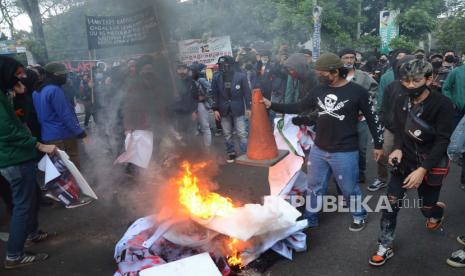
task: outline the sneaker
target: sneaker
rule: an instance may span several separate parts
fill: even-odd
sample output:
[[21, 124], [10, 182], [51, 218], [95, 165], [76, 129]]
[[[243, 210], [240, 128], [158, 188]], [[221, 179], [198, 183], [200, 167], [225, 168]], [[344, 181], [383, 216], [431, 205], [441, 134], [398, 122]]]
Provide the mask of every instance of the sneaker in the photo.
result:
[[236, 158], [236, 155], [234, 154], [229, 154], [228, 157], [229, 158], [225, 161], [228, 163], [234, 163]]
[[366, 221], [364, 220], [353, 220], [349, 228], [350, 231], [357, 232], [362, 231], [366, 226]]
[[372, 192], [380, 190], [382, 188], [386, 187], [387, 185], [387, 183], [378, 179], [375, 179], [374, 181], [367, 189]]
[[446, 263], [453, 267], [460, 268], [461, 268], [465, 267], [465, 250], [463, 249], [459, 250], [458, 250], [452, 253], [451, 257], [447, 259]]
[[[436, 230], [440, 228], [442, 224], [444, 219], [444, 214], [443, 217], [439, 219], [435, 218], [428, 218], [426, 221], [426, 228], [429, 230]], [[441, 202], [437, 202], [436, 205], [444, 209], [446, 208], [446, 207], [445, 203]]]
[[7, 258], [4, 263], [5, 270], [6, 269], [13, 269], [25, 266], [46, 260], [49, 256], [45, 253], [39, 253], [35, 254], [31, 253], [25, 253], [20, 258], [12, 260]]
[[384, 265], [386, 261], [394, 256], [394, 253], [392, 248], [390, 247], [386, 247], [380, 244], [378, 248], [378, 251], [370, 258], [369, 263], [370, 265], [375, 266], [380, 266]]
[[465, 246], [465, 236], [458, 236], [457, 239], [457, 241], [461, 244]]
[[28, 236], [28, 237], [26, 240], [24, 247], [29, 247], [37, 243], [44, 241], [50, 236], [48, 232], [45, 232], [41, 230], [38, 230], [32, 237]]
[[48, 198], [57, 202], [61, 202], [60, 199], [53, 195], [52, 193], [48, 192], [44, 194], [44, 197]]
[[214, 135], [217, 137], [222, 136], [223, 136], [223, 134], [222, 130], [217, 130]]
[[92, 202], [92, 200], [90, 199], [81, 199], [83, 200], [79, 200], [75, 202], [69, 203], [71, 204], [64, 206], [68, 209], [78, 208], [79, 207], [84, 206]]

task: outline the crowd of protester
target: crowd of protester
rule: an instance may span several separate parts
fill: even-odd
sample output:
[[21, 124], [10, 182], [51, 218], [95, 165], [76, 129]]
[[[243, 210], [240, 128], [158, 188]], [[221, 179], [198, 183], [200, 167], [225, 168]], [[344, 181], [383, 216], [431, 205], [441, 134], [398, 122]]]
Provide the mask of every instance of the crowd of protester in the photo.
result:
[[[361, 183], [366, 183], [367, 149], [372, 137], [374, 145], [373, 155], [377, 166], [377, 178], [367, 185], [367, 190], [373, 192], [385, 188], [394, 212], [382, 212], [378, 250], [369, 261], [373, 266], [380, 266], [393, 256], [393, 242], [399, 208], [398, 199], [403, 197], [407, 189], [416, 189], [424, 204], [420, 211], [426, 218], [426, 228], [433, 231], [441, 227], [446, 204], [438, 201], [442, 182], [448, 168], [446, 152], [452, 133], [465, 113], [465, 67], [454, 51], [433, 51], [397, 49], [388, 54], [366, 53], [362, 61], [360, 53], [353, 49], [344, 49], [337, 53], [325, 53], [314, 61], [311, 50], [305, 49], [291, 52], [289, 45], [282, 45], [274, 53], [269, 49], [239, 48], [235, 55], [220, 57], [216, 65], [188, 64], [177, 63], [172, 91], [166, 91], [159, 73], [162, 63], [152, 56], [144, 56], [122, 62], [112, 67], [100, 64], [86, 72], [70, 72], [63, 64], [55, 62], [42, 66], [36, 65], [27, 67], [8, 57], [0, 57], [0, 183], [1, 194], [11, 218], [5, 268], [14, 268], [44, 260], [49, 256], [44, 253], [25, 253], [24, 246], [48, 239], [49, 234], [39, 229], [37, 216], [43, 192], [36, 180], [36, 164], [41, 155], [54, 153], [58, 148], [65, 151], [76, 166], [80, 169], [79, 140], [88, 143], [91, 123], [95, 124], [99, 136], [108, 140], [108, 151], [116, 154], [124, 150], [124, 136], [136, 130], [161, 130], [177, 139], [180, 131], [199, 136], [199, 143], [206, 152], [212, 151], [213, 136], [223, 136], [226, 161], [230, 163], [247, 150], [251, 96], [254, 88], [262, 91], [271, 122], [284, 114], [296, 114], [295, 125], [311, 127], [316, 131], [315, 144], [307, 155], [308, 191], [312, 204], [326, 192], [331, 175], [335, 175], [338, 190], [346, 199], [363, 197]], [[366, 210], [359, 208], [352, 212], [351, 231], [362, 231], [366, 225]], [[458, 250], [447, 260], [451, 266], [465, 267], [465, 250]], [[306, 211], [309, 227], [316, 227], [319, 222], [317, 213]], [[78, 106], [83, 106], [86, 114], [82, 126], [75, 112]], [[462, 162], [461, 186], [465, 189], [465, 162]], [[129, 175], [140, 169], [132, 165], [127, 167]], [[163, 145], [161, 139], [155, 134], [156, 145]], [[89, 202], [83, 201], [69, 208], [82, 206]], [[458, 241], [465, 245], [465, 237], [458, 237]]]

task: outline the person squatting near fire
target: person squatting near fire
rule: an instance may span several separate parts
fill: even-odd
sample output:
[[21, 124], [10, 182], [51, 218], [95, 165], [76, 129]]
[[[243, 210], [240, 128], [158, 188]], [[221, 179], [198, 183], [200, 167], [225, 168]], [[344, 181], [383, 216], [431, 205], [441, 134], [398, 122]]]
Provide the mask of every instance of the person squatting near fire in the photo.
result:
[[0, 161], [0, 173], [5, 179], [11, 191], [13, 208], [11, 217], [5, 264], [5, 269], [11, 269], [42, 261], [49, 257], [44, 253], [28, 253], [24, 251], [25, 243], [33, 244], [47, 239], [48, 233], [39, 230], [38, 215], [38, 193], [39, 188], [36, 182], [36, 164], [37, 150], [51, 154], [58, 148], [54, 145], [46, 145], [39, 142], [21, 122], [14, 112], [11, 102], [6, 94], [25, 94], [25, 87], [20, 81], [25, 77], [23, 65], [11, 58], [0, 56], [0, 63]]
[[218, 59], [219, 72], [216, 72], [213, 78], [211, 88], [212, 90], [214, 115], [216, 120], [221, 120], [226, 149], [228, 163], [232, 163], [235, 161], [237, 154], [235, 149], [235, 145], [233, 137], [233, 127], [239, 137], [240, 152], [245, 153], [247, 150], [247, 138], [248, 138], [246, 122], [246, 116], [250, 116], [251, 98], [251, 93], [246, 74], [239, 71], [233, 58], [229, 56], [223, 56]]
[[397, 217], [404, 194], [408, 189], [417, 189], [418, 195], [422, 203], [421, 212], [426, 218], [426, 229], [435, 230], [441, 227], [444, 215], [445, 204], [438, 201], [443, 181], [448, 172], [449, 166], [449, 160], [446, 154], [451, 135], [454, 129], [454, 111], [452, 103], [448, 98], [438, 93], [432, 93], [428, 87], [431, 83], [433, 70], [432, 65], [423, 59], [414, 58], [400, 65], [399, 72], [400, 82], [404, 91], [404, 95], [396, 99], [392, 129], [394, 136], [394, 150], [389, 156], [389, 164], [393, 167], [388, 187], [387, 194], [392, 210], [383, 210], [380, 226], [381, 232], [378, 241], [379, 245], [376, 253], [370, 258], [369, 263], [374, 266], [381, 266], [394, 255], [393, 244], [397, 222]]
[[276, 104], [266, 99], [262, 100], [266, 107], [281, 113], [297, 114], [307, 110], [318, 110], [318, 116], [316, 123], [316, 133], [315, 144], [310, 151], [308, 166], [308, 178], [307, 207], [304, 215], [308, 220], [310, 228], [318, 225], [318, 218], [317, 205], [322, 205], [322, 198], [326, 193], [329, 179], [332, 173], [336, 176], [337, 184], [342, 192], [345, 199], [350, 203], [353, 221], [348, 229], [352, 231], [362, 231], [366, 225], [365, 220], [368, 213], [361, 207], [362, 192], [358, 184], [358, 138], [357, 129], [359, 110], [366, 118], [375, 143], [374, 157], [377, 161], [383, 154], [382, 146], [383, 142], [382, 127], [370, 104], [368, 91], [356, 83], [347, 81], [347, 70], [338, 55], [331, 53], [325, 53], [315, 62], [315, 69], [319, 77], [320, 85], [311, 90], [300, 102], [293, 104]]

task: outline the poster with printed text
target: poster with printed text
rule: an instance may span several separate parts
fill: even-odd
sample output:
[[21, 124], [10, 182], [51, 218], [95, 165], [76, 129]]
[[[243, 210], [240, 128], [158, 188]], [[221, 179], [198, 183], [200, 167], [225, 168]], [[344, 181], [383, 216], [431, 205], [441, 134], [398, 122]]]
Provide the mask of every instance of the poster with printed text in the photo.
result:
[[179, 58], [181, 62], [187, 65], [190, 65], [195, 62], [207, 65], [216, 64], [219, 57], [227, 55], [232, 56], [232, 50], [230, 38], [229, 36], [224, 36], [220, 37], [214, 37], [207, 39], [195, 39], [179, 41], [178, 43], [179, 51]]

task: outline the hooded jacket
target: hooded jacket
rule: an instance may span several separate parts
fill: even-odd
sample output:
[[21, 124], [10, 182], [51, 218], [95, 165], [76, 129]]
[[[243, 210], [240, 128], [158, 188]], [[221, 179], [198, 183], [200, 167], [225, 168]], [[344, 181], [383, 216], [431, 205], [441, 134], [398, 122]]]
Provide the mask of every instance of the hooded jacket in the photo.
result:
[[19, 80], [15, 75], [19, 67], [23, 67], [23, 65], [14, 59], [13, 58], [5, 57], [1, 57], [0, 60], [0, 90], [5, 93], [6, 93], [14, 87]]
[[35, 146], [38, 140], [32, 136], [16, 116], [12, 106], [4, 92], [10, 90], [18, 81], [14, 76], [17, 69], [22, 65], [18, 62], [10, 58], [4, 57], [0, 57], [0, 83], [2, 91], [0, 95], [0, 168], [3, 168], [19, 164], [36, 158], [36, 153]]
[[48, 78], [42, 86], [38, 90], [33, 93], [33, 102], [37, 115], [39, 121], [41, 125], [41, 130], [42, 140], [46, 142], [76, 138], [84, 138], [86, 135], [85, 131], [81, 128], [73, 107], [67, 99], [62, 89], [55, 80]]
[[288, 79], [285, 95], [285, 103], [295, 103], [304, 97], [310, 90], [318, 85], [318, 82], [314, 70], [312, 70], [307, 62], [305, 55], [301, 53], [292, 54], [285, 62], [284, 67], [288, 70], [292, 70], [296, 71], [298, 76], [297, 80], [290, 77]]
[[376, 105], [378, 113], [383, 103], [383, 98], [384, 92], [387, 86], [395, 80], [398, 79], [398, 75], [397, 70], [395, 70], [398, 66], [397, 67], [398, 60], [395, 58], [401, 53], [410, 54], [409, 50], [402, 48], [400, 48], [395, 50], [392, 54], [390, 59], [390, 63], [392, 67], [385, 72], [381, 77], [379, 85], [379, 90], [377, 96], [377, 103]]

